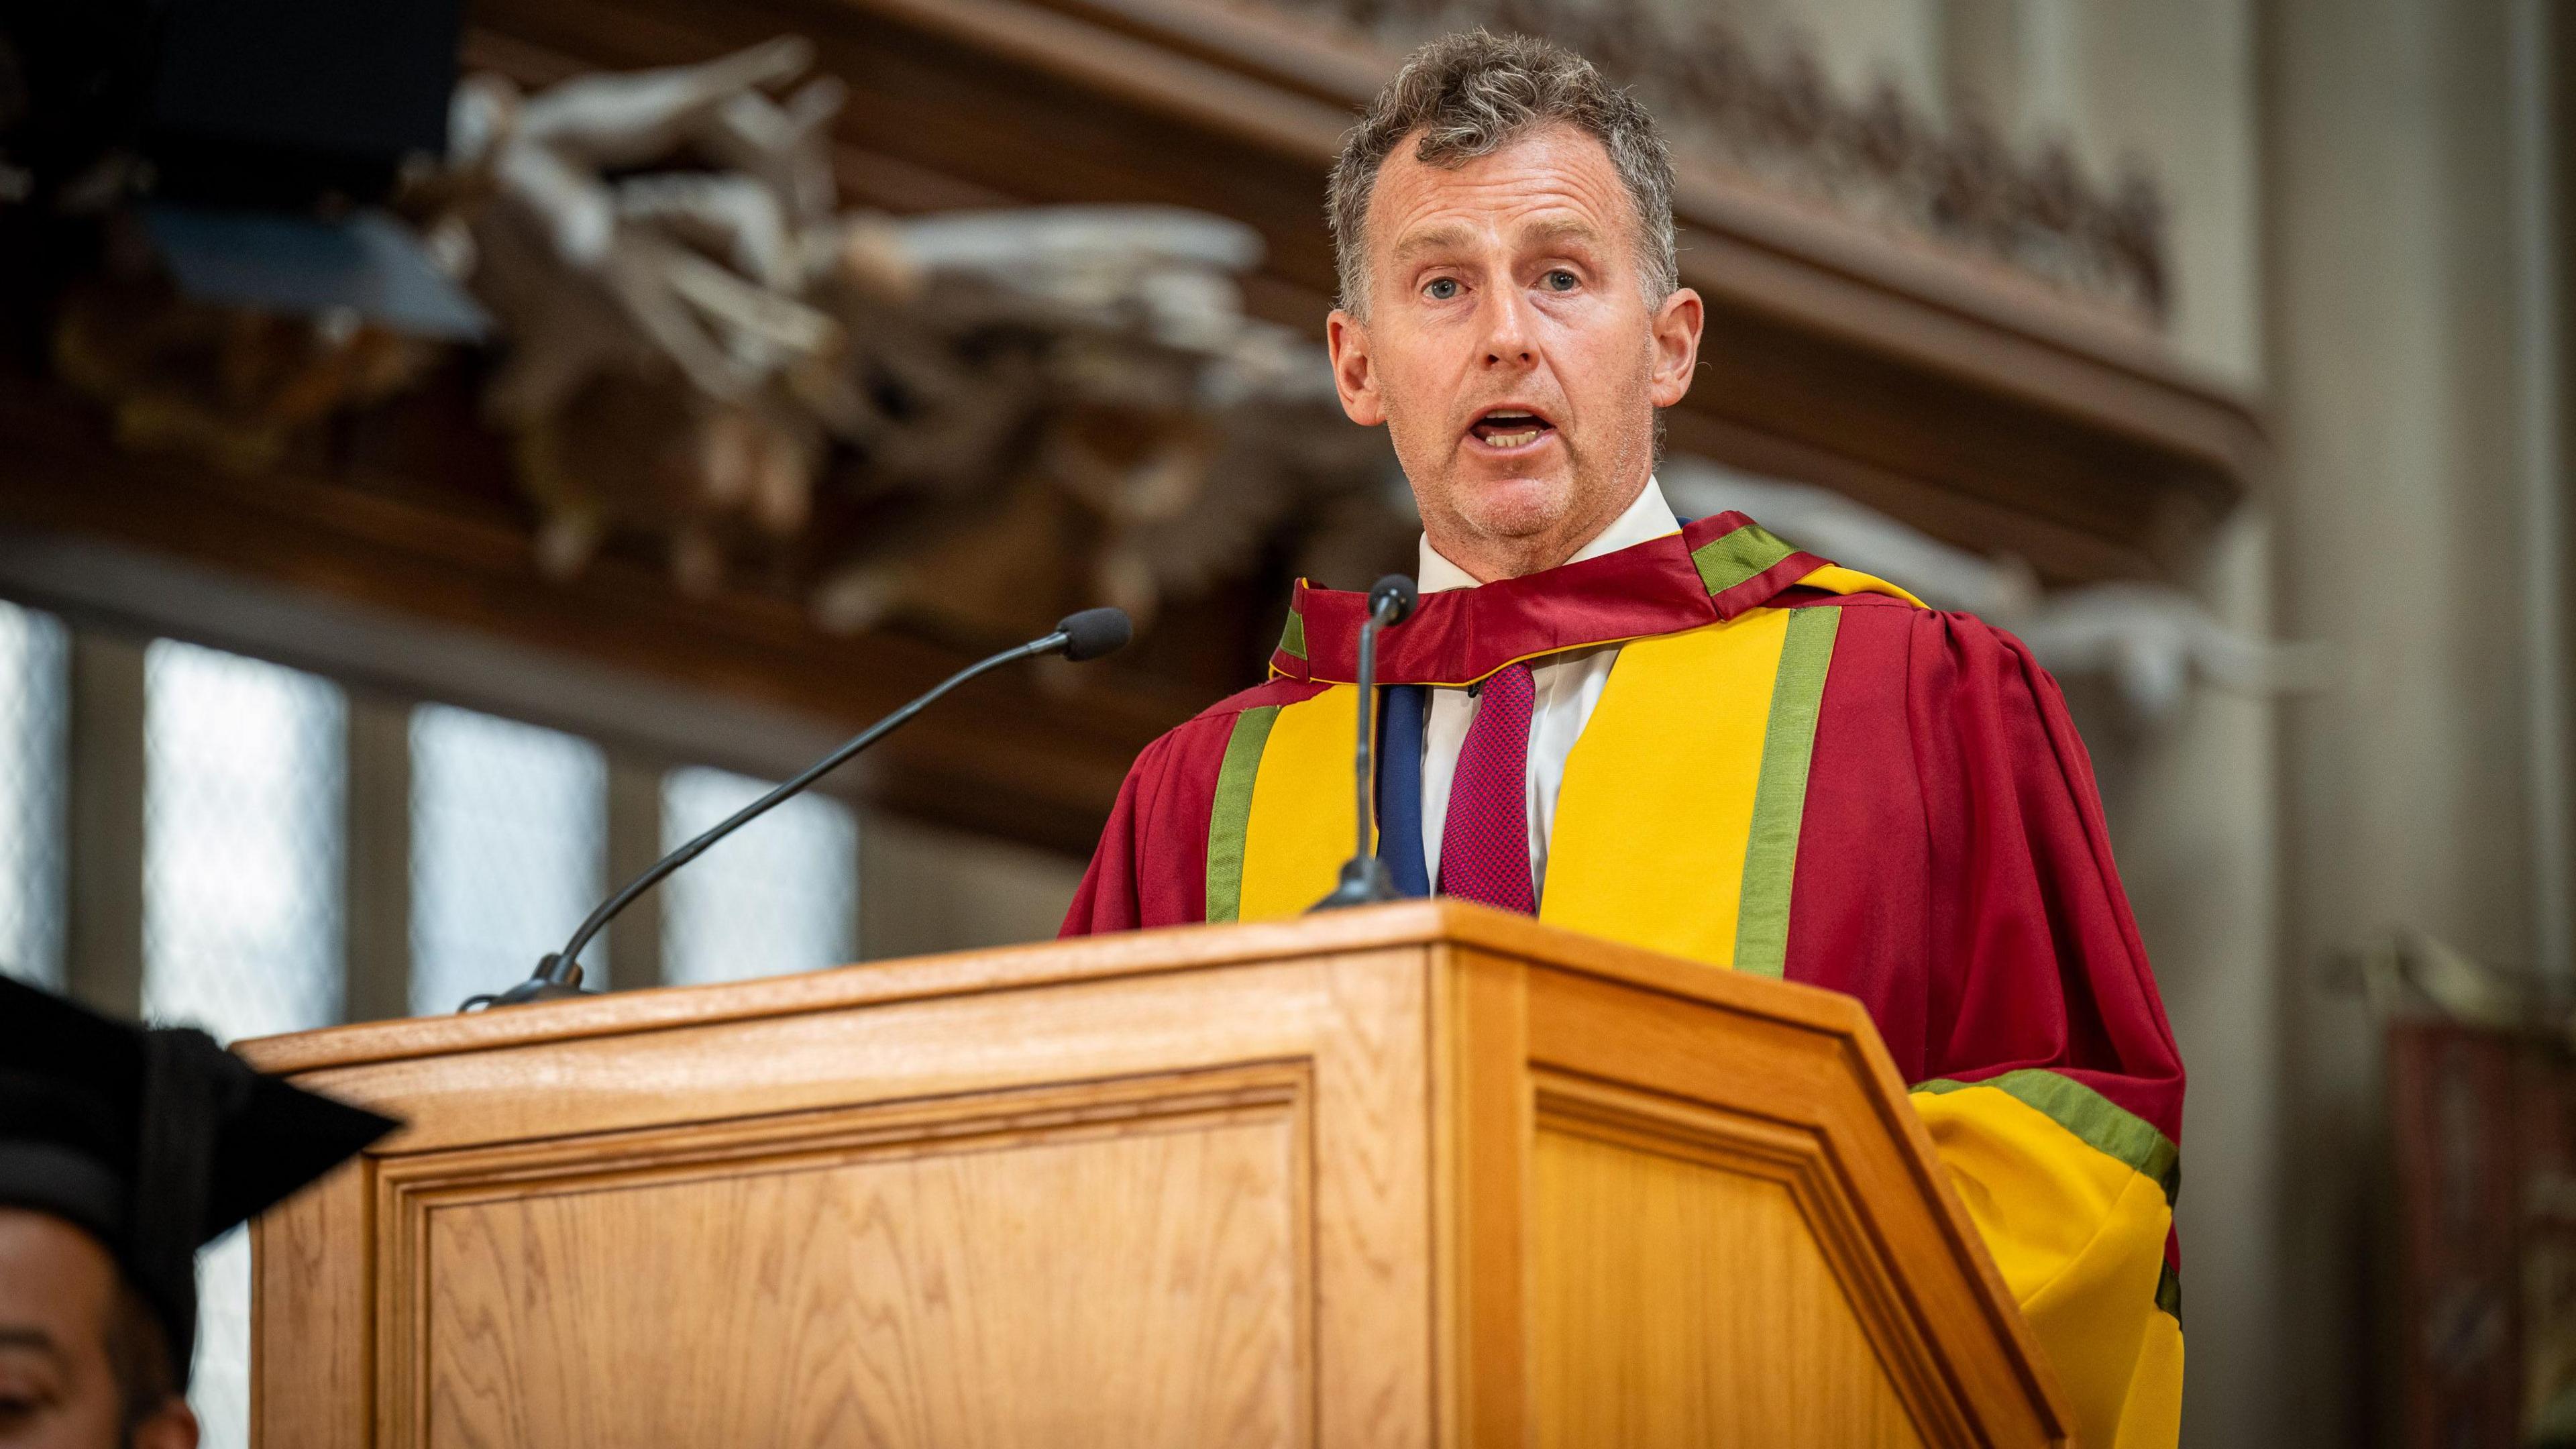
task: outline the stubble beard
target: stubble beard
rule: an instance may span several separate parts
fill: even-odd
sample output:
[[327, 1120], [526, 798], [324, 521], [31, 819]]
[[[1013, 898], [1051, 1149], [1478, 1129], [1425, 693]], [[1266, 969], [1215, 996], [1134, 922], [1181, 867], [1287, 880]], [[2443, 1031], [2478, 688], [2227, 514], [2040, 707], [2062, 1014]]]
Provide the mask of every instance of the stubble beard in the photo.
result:
[[[1619, 430], [1607, 458], [1601, 458], [1560, 430], [1558, 437], [1567, 454], [1567, 490], [1562, 507], [1520, 521], [1480, 516], [1469, 508], [1459, 482], [1460, 458], [1456, 442], [1432, 449], [1434, 466], [1417, 469], [1408, 449], [1398, 442], [1398, 461], [1412, 481], [1426, 528], [1443, 556], [1476, 572], [1478, 564], [1502, 570], [1498, 576], [1519, 576], [1559, 565], [1605, 528], [1634, 500], [1652, 466], [1654, 414], [1650, 404], [1643, 419]], [[1389, 402], [1390, 437], [1408, 437], [1404, 414]], [[1421, 482], [1427, 475], [1437, 486], [1426, 490]], [[1596, 509], [1584, 506], [1593, 499], [1606, 500]]]

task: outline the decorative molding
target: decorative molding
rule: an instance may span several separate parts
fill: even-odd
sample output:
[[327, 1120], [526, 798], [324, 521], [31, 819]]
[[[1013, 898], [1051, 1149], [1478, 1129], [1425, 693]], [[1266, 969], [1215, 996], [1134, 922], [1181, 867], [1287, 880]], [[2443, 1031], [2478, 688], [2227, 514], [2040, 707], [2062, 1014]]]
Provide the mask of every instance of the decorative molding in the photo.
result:
[[1682, 1162], [1717, 1173], [1775, 1184], [1794, 1202], [1877, 1356], [1918, 1425], [1937, 1426], [1927, 1439], [1967, 1443], [1974, 1433], [1946, 1381], [1938, 1350], [1940, 1330], [1895, 1290], [1901, 1273], [1876, 1237], [1861, 1194], [1836, 1161], [1830, 1135], [1811, 1124], [1789, 1124], [1702, 1103], [1689, 1103], [1543, 1069], [1532, 1069], [1535, 1131], [1540, 1138], [1552, 1133]]
[[2106, 187], [2089, 178], [2062, 141], [2020, 155], [1992, 125], [1971, 112], [1944, 123], [1926, 114], [1887, 79], [1859, 99], [1839, 92], [1810, 44], [1758, 47], [1721, 6], [1649, 6], [1644, 0], [1262, 0], [1288, 13], [1317, 14], [1383, 44], [1401, 49], [1468, 25], [1548, 37], [1590, 58], [1614, 81], [1634, 87], [1665, 121], [1682, 153], [1697, 162], [1740, 173], [1881, 227], [1917, 234], [2007, 265], [2151, 322], [2164, 321], [2170, 288], [2164, 195], [2152, 173], [2130, 161]]
[[[671, 1121], [644, 1129], [382, 1157], [374, 1171], [375, 1241], [377, 1443], [390, 1447], [433, 1443], [432, 1414], [490, 1414], [489, 1385], [448, 1367], [458, 1349], [432, 1347], [440, 1310], [467, 1316], [553, 1362], [571, 1358], [565, 1319], [602, 1300], [602, 1285], [579, 1274], [584, 1205], [648, 1190], [673, 1217], [712, 1212], [724, 1219], [699, 1244], [714, 1253], [749, 1241], [780, 1254], [853, 1223], [883, 1226], [912, 1204], [884, 1169], [933, 1158], [964, 1165], [994, 1197], [1027, 1180], [1024, 1165], [1107, 1144], [1160, 1136], [1258, 1133], [1275, 1180], [1235, 1181], [1232, 1201], [1207, 1183], [1205, 1216], [1169, 1226], [1182, 1263], [1217, 1238], [1233, 1242], [1233, 1263], [1273, 1268], [1267, 1284], [1228, 1283], [1234, 1325], [1268, 1316], [1283, 1348], [1310, 1334], [1315, 1196], [1310, 1155], [1298, 1149], [1313, 1131], [1315, 1085], [1309, 1063], [1283, 1062], [971, 1093], [926, 1103], [872, 1102], [771, 1116]], [[862, 1228], [829, 1259], [792, 1274], [756, 1274], [692, 1305], [700, 1313], [750, 1310], [787, 1344], [803, 1333], [840, 1331], [834, 1321], [779, 1326], [815, 1303], [799, 1290], [818, 1274], [842, 1286], [874, 1286], [926, 1319], [951, 1300], [989, 1314], [1026, 1306], [988, 1297], [1018, 1240], [950, 1240], [918, 1223], [897, 1245]], [[439, 1216], [469, 1242], [509, 1225], [508, 1274], [541, 1284], [560, 1271], [559, 1298], [537, 1311], [510, 1312], [530, 1298], [517, 1283], [480, 1274], [474, 1257], [432, 1264]], [[923, 1371], [923, 1365], [873, 1335], [850, 1344], [871, 1381]], [[1231, 1398], [1254, 1397], [1272, 1364], [1210, 1357], [1209, 1374], [1234, 1373]], [[870, 1256], [915, 1255], [924, 1286], [869, 1276]], [[782, 1210], [781, 1183], [801, 1179], [812, 1219]], [[1261, 1250], [1265, 1227], [1288, 1240], [1287, 1263], [1275, 1267]], [[1095, 1175], [1112, 1180], [1133, 1163], [1091, 1152]], [[1286, 1302], [1264, 1301], [1260, 1287], [1286, 1288]]]
[[[715, 986], [616, 995], [524, 1012], [369, 1024], [250, 1045], [258, 1065], [405, 1118], [405, 1131], [259, 1224], [259, 1431], [266, 1445], [413, 1443], [423, 1393], [443, 1442], [823, 1442], [812, 1413], [896, 1426], [886, 1442], [1053, 1442], [987, 1424], [1106, 1424], [1116, 1443], [1525, 1443], [1555, 1425], [1646, 1424], [1636, 1442], [2063, 1444], [2066, 1415], [2039, 1349], [1985, 1256], [1863, 1007], [1848, 997], [1687, 963], [1459, 903], [1415, 902], [1290, 921], [1110, 936]], [[1068, 1345], [1115, 1354], [1113, 1374], [1063, 1383]]]

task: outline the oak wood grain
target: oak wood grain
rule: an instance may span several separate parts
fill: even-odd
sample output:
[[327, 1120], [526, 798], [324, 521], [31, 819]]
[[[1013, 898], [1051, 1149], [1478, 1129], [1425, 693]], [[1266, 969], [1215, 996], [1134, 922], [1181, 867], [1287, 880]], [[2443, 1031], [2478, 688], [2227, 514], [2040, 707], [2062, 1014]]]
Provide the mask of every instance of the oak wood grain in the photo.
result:
[[323, 1178], [252, 1224], [251, 1418], [261, 1449], [334, 1449], [369, 1442], [374, 1406], [372, 1307], [375, 1227], [372, 1216], [375, 1162], [363, 1158]]
[[1812, 1226], [1785, 1182], [1544, 1125], [1536, 1136], [1533, 1222], [1535, 1443], [1552, 1449], [1682, 1449], [1686, 1446], [1757, 1443], [1830, 1449], [1913, 1446], [1923, 1442], [1873, 1343], [1847, 1302], [1842, 1276], [1820, 1250]]
[[[1834, 992], [1720, 971], [1464, 902], [1446, 899], [1402, 902], [1281, 921], [1117, 933], [1048, 943], [932, 955], [719, 985], [650, 989], [487, 1012], [373, 1022], [245, 1041], [237, 1049], [262, 1070], [288, 1074], [584, 1038], [600, 1038], [943, 997], [1008, 992], [1058, 984], [1184, 973], [1222, 966], [1320, 961], [1370, 949], [1406, 949], [1449, 943], [1499, 960], [1543, 964], [1555, 972], [1591, 976], [1833, 1036], [1874, 1031], [1860, 1003]], [[1902, 1090], [1890, 1065], [1884, 1079]]]
[[710, 1166], [705, 1156], [665, 1153], [654, 1166], [519, 1180], [513, 1192], [443, 1191], [419, 1179], [405, 1198], [425, 1262], [406, 1267], [430, 1284], [409, 1356], [427, 1371], [386, 1442], [398, 1444], [1067, 1445], [1271, 1445], [1311, 1441], [1304, 1311], [1305, 1102], [1293, 1081], [1211, 1102], [1205, 1084], [1178, 1081], [1107, 1116], [1101, 1094], [1009, 1104], [956, 1102], [844, 1145], [813, 1123], [791, 1150]]
[[[1839, 1170], [1832, 1137], [1814, 1128], [1545, 1071], [1536, 1074], [1539, 1137], [1553, 1139], [1560, 1170], [1542, 1174], [1568, 1213], [1602, 1197], [1660, 1203], [1685, 1220], [1716, 1202], [1722, 1215], [1745, 1214], [1748, 1233], [1787, 1232], [1797, 1239], [1792, 1291], [1732, 1297], [1724, 1325], [1701, 1325], [1656, 1352], [1668, 1370], [1676, 1363], [1700, 1377], [1741, 1374], [1744, 1361], [1785, 1354], [1746, 1382], [1797, 1384], [1789, 1398], [1765, 1400], [1749, 1389], [1720, 1395], [1714, 1408], [1732, 1423], [1806, 1424], [1814, 1414], [1788, 1412], [1841, 1376], [1881, 1389], [1891, 1408], [1865, 1417], [1908, 1425], [1908, 1436], [1940, 1444], [2024, 1441], [2033, 1426], [1973, 1400], [1943, 1363], [1940, 1327], [1913, 1319], [1884, 1250], [1884, 1219], [1906, 1234], [1903, 1217], [1854, 1195]], [[1652, 1266], [1628, 1276], [1629, 1289], [1649, 1300], [1618, 1308], [1613, 1274], [1580, 1271], [1595, 1310], [1623, 1319], [1656, 1304], [1669, 1279], [1687, 1268], [1725, 1278], [1773, 1271], [1732, 1261], [1730, 1244], [1685, 1235], [1647, 1257]], [[1577, 1362], [1600, 1363], [1586, 1343], [1598, 1330], [1550, 1319], [1536, 1329], [1560, 1391], [1586, 1397], [1583, 1379], [1566, 1382], [1567, 1341]], [[1595, 1266], [1630, 1261], [1633, 1243], [1592, 1245]], [[1543, 1249], [1533, 1248], [1533, 1277], [1561, 1276]], [[1668, 1383], [1633, 1392], [1659, 1402], [1674, 1392]], [[1573, 1138], [1619, 1151], [1566, 1151]], [[1819, 1273], [1832, 1290], [1798, 1288]], [[1816, 1364], [1827, 1365], [1826, 1379], [1805, 1380]], [[1532, 1213], [1558, 1233], [1555, 1213]], [[1587, 1170], [1610, 1179], [1607, 1189], [1588, 1180]]]
[[407, 1117], [410, 1126], [259, 1228], [258, 1425], [265, 1444], [487, 1445], [722, 1441], [777, 1445], [1234, 1442], [1385, 1446], [1610, 1442], [1603, 1434], [1815, 1442], [2039, 1445], [2064, 1441], [2052, 1381], [1957, 1206], [1860, 1006], [1836, 994], [1722, 973], [1456, 903], [1415, 903], [1290, 922], [1146, 933], [271, 1039], [245, 1049], [271, 1070]]
[[[1540, 1067], [1673, 1099], [1672, 1113], [1713, 1111], [1731, 1121], [1723, 1136], [1740, 1144], [1764, 1121], [1821, 1145], [1807, 1195], [1811, 1210], [1846, 1202], [1865, 1215], [1865, 1224], [1838, 1231], [1851, 1252], [1863, 1237], [1874, 1246], [1875, 1270], [1854, 1263], [1844, 1282], [1859, 1289], [1883, 1282], [1887, 1298], [1859, 1306], [1883, 1328], [1884, 1360], [1913, 1397], [1919, 1418], [1960, 1415], [1974, 1436], [2009, 1442], [2063, 1442], [2068, 1430], [2053, 1376], [1975, 1230], [1967, 1222], [1890, 1060], [1857, 1001], [1809, 990], [1862, 1016], [1858, 1030], [1831, 1030], [1828, 1011], [1770, 1015], [1681, 1010], [1614, 987], [1594, 974], [1531, 972], [1532, 1061]], [[1983, 1340], [2012, 1345], [2006, 1353], [1958, 1352]], [[1734, 983], [1779, 986], [1759, 978], [1707, 972]]]
[[[1346, 954], [1305, 972], [1322, 984], [1324, 1015], [1315, 1039], [1316, 1110], [1315, 1291], [1324, 1332], [1318, 1341], [1319, 1443], [1392, 1449], [1429, 1449], [1433, 1393], [1429, 995], [1422, 948], [1407, 951]], [[1368, 1313], [1338, 1311], [1370, 1304]]]
[[1433, 1183], [1440, 1196], [1438, 1249], [1448, 1290], [1442, 1305], [1444, 1444], [1526, 1444], [1530, 1386], [1527, 1378], [1531, 1328], [1529, 1216], [1534, 1210], [1530, 1164], [1534, 1104], [1528, 1060], [1526, 965], [1453, 945], [1441, 952], [1434, 977], [1444, 1008], [1434, 1040], [1441, 1050], [1436, 1079], [1445, 1095], [1434, 1115], [1441, 1148]]

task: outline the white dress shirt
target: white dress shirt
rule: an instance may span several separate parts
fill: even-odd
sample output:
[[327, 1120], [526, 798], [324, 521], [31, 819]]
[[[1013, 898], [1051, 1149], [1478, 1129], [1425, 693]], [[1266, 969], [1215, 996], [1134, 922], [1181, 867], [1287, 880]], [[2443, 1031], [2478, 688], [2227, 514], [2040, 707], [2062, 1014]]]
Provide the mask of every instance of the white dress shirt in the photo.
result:
[[[1613, 644], [1555, 654], [1531, 664], [1535, 698], [1527, 756], [1527, 796], [1534, 897], [1543, 890], [1549, 837], [1567, 759], [1601, 696], [1620, 647]], [[1436, 891], [1447, 808], [1458, 758], [1479, 704], [1466, 687], [1436, 687], [1430, 690], [1423, 734], [1422, 823], [1426, 871]], [[1653, 477], [1627, 509], [1567, 560], [1577, 563], [1679, 531], [1679, 522]], [[1478, 586], [1479, 580], [1438, 553], [1425, 535], [1419, 547], [1418, 586], [1423, 593]]]

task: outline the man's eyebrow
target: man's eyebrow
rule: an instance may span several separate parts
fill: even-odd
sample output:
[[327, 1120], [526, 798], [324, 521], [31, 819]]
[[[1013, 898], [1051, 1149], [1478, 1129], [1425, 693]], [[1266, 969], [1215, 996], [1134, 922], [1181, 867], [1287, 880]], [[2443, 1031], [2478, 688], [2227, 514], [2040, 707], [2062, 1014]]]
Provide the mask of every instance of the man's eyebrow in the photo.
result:
[[1524, 244], [1542, 244], [1571, 242], [1600, 247], [1607, 245], [1603, 232], [1591, 223], [1573, 218], [1556, 218], [1536, 222], [1524, 230], [1522, 237]]
[[1467, 227], [1453, 223], [1432, 227], [1406, 235], [1395, 248], [1392, 259], [1399, 264], [1407, 262], [1425, 253], [1454, 249], [1466, 244], [1471, 234]]
[[32, 1349], [59, 1356], [60, 1349], [50, 1333], [41, 1327], [0, 1324], [0, 1349]]

